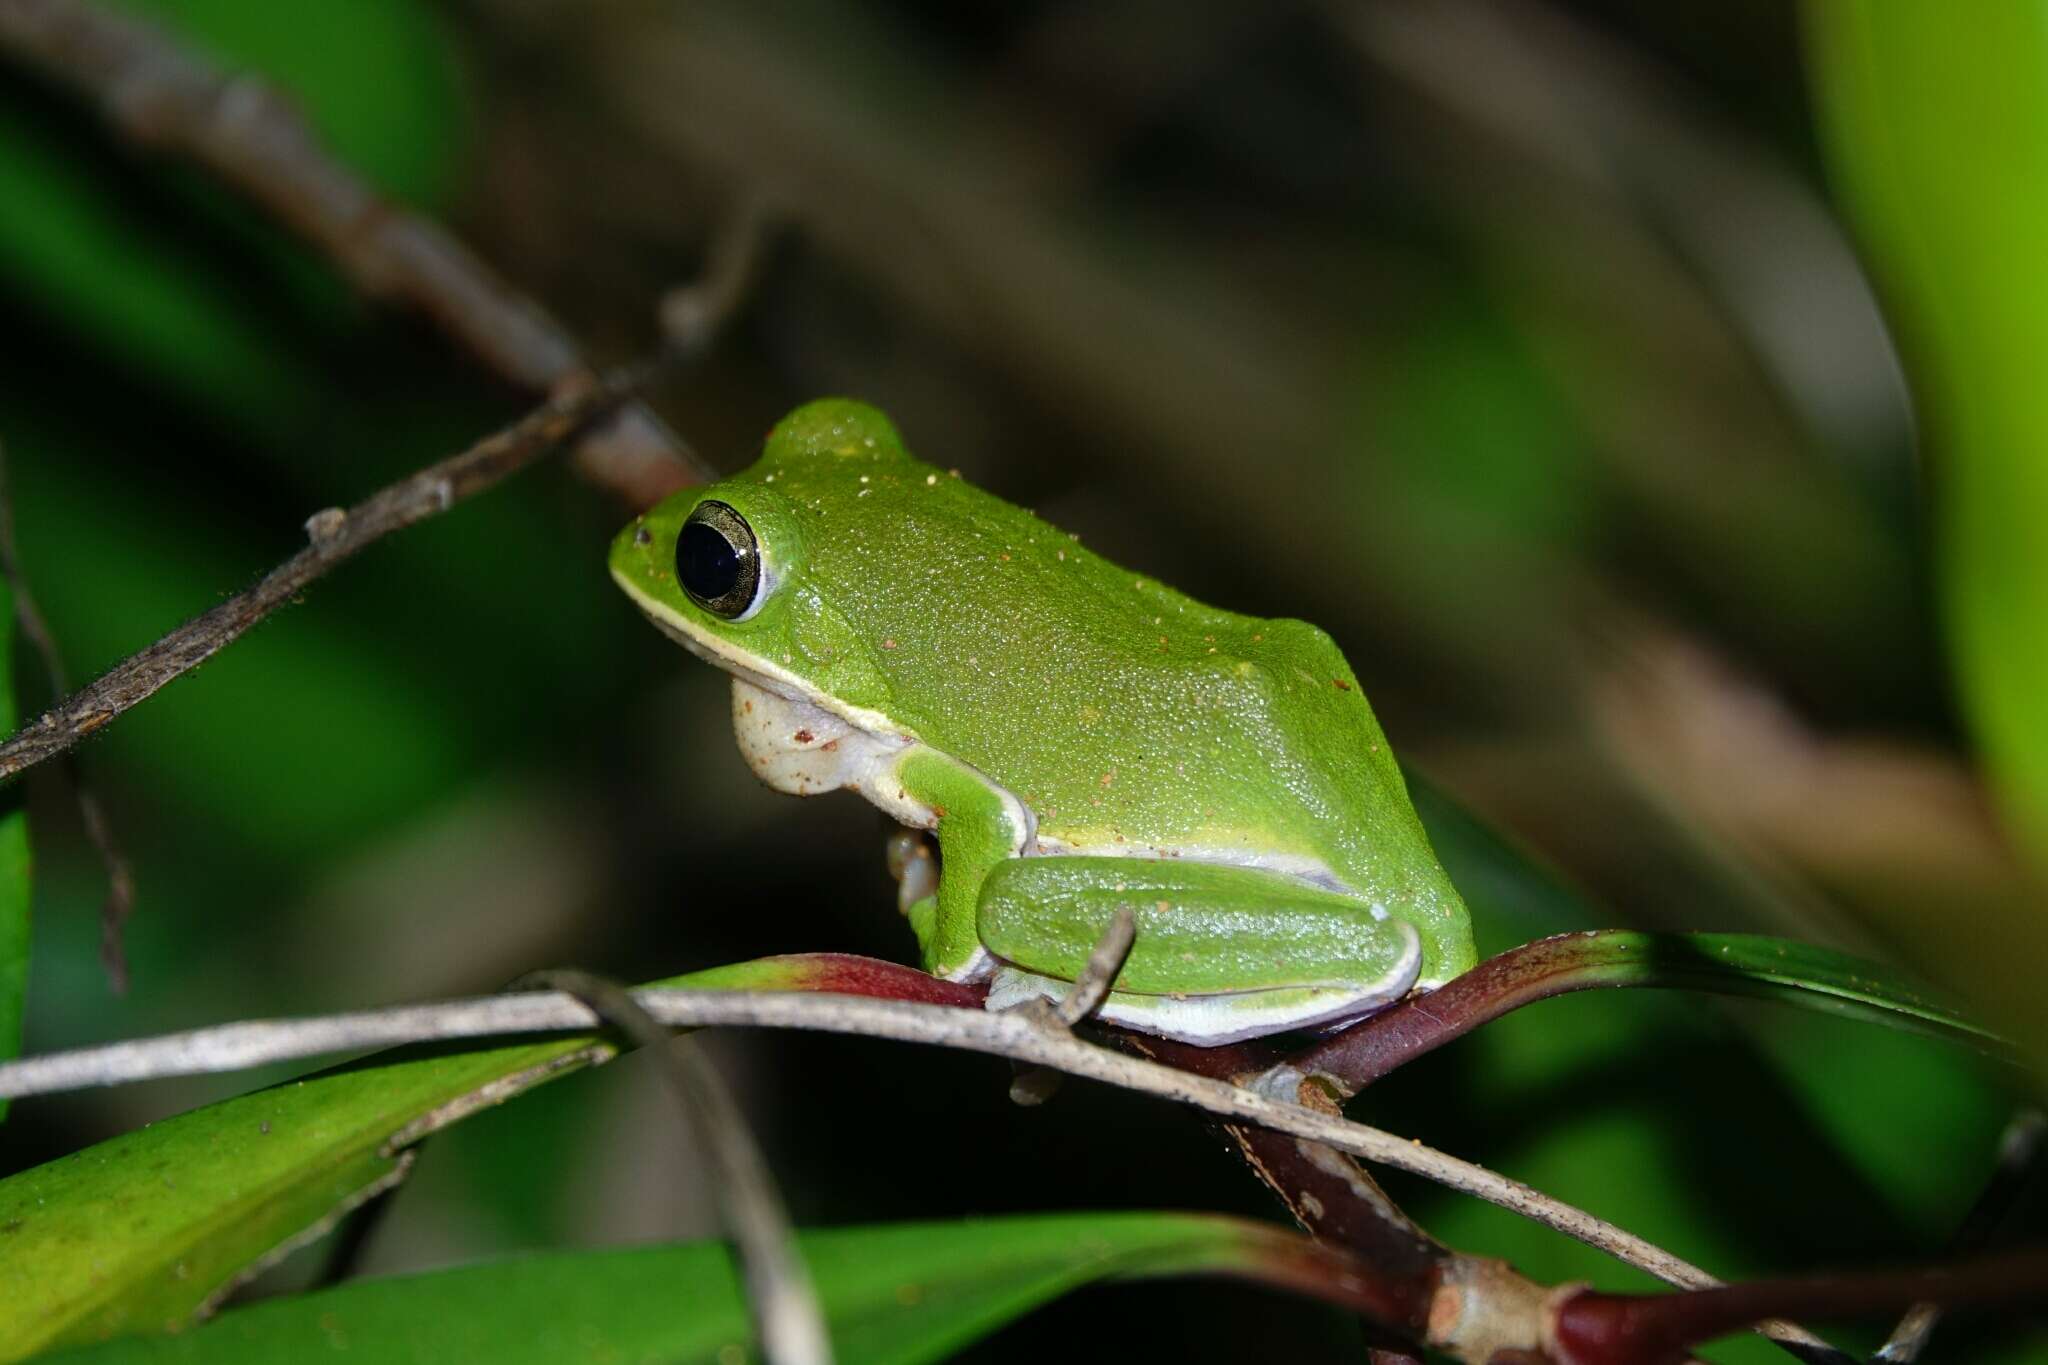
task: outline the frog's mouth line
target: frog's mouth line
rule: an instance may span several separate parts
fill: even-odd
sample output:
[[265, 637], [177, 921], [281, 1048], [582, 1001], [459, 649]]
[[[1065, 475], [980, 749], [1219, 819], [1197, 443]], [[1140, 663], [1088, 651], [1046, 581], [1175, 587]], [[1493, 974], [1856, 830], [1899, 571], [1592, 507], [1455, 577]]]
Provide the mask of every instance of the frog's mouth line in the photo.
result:
[[873, 738], [918, 743], [919, 736], [880, 713], [866, 708], [849, 705], [816, 689], [796, 674], [758, 654], [746, 651], [705, 630], [701, 625], [642, 590], [626, 576], [614, 570], [615, 581], [653, 623], [667, 635], [713, 666], [788, 700], [806, 703], [836, 716]]

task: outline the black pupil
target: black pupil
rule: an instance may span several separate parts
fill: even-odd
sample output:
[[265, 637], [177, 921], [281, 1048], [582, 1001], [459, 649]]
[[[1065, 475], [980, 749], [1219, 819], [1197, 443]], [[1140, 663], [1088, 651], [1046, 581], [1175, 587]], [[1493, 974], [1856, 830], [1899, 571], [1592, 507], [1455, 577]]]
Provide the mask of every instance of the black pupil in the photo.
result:
[[741, 553], [718, 528], [704, 522], [692, 522], [685, 525], [680, 534], [677, 552], [678, 571], [684, 587], [693, 597], [707, 601], [722, 598], [733, 590], [741, 576]]

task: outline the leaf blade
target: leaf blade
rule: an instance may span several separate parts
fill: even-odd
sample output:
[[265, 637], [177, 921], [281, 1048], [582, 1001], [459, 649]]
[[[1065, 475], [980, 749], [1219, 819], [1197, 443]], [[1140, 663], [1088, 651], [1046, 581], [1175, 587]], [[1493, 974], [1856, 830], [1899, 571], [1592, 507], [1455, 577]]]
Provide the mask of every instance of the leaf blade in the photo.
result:
[[[569, 1035], [530, 1043], [444, 1046], [385, 1055], [201, 1108], [0, 1180], [0, 1360], [127, 1333], [169, 1330], [200, 1314], [245, 1274], [306, 1239], [334, 1215], [404, 1174], [402, 1148], [437, 1129], [573, 1069], [610, 1058], [613, 1047], [590, 1036]], [[931, 997], [956, 988], [908, 968], [832, 955], [804, 955], [736, 964], [658, 984], [731, 989], [841, 990]]]
[[[343, 1347], [360, 1358], [396, 1361], [487, 1359], [510, 1365], [578, 1359], [721, 1360], [748, 1341], [744, 1304], [725, 1249], [714, 1242], [546, 1254], [423, 1274], [366, 1281], [231, 1312], [205, 1327], [178, 1336], [125, 1339], [52, 1357], [69, 1365], [254, 1365]], [[1272, 1226], [1208, 1215], [1116, 1213], [1043, 1215], [816, 1231], [799, 1235], [832, 1327], [836, 1357], [843, 1362], [898, 1365], [941, 1359], [1055, 1297], [1097, 1280], [1167, 1274], [1228, 1274], [1313, 1292], [1314, 1275], [1292, 1265], [1305, 1240]]]
[[[31, 863], [23, 789], [18, 784], [0, 792], [0, 1061], [17, 1056], [21, 1047], [31, 940]], [[14, 596], [11, 585], [0, 580], [0, 661], [12, 659], [15, 629]], [[0, 666], [0, 733], [12, 732], [18, 719], [12, 667]], [[0, 1120], [7, 1114], [8, 1102], [0, 1099]]]

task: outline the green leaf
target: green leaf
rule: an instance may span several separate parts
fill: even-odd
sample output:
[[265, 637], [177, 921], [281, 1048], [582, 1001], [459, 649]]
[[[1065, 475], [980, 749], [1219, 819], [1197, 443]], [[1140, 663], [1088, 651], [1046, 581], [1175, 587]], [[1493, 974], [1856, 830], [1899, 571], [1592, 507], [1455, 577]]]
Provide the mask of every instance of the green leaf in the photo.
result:
[[[1586, 990], [1519, 1009], [1377, 1082], [1350, 1105], [1351, 1113], [1507, 1171], [1729, 1274], [1771, 1274], [1793, 1263], [1822, 1264], [1846, 1238], [1901, 1260], [1949, 1234], [1974, 1197], [2011, 1105], [2011, 1077], [1923, 1036], [1937, 1031], [1978, 1047], [1977, 1027], [1888, 973], [1876, 977], [1838, 960], [1839, 970], [1806, 970], [1762, 941], [1732, 962], [1693, 950], [1666, 960], [1677, 986], [1687, 974], [1725, 972], [1731, 986], [1774, 1002], [1707, 1001], [1689, 990]], [[1470, 905], [1482, 951], [1494, 955], [1538, 937], [1610, 924], [1613, 916], [1413, 774], [1409, 786], [1442, 861]], [[1496, 1208], [1390, 1177], [1396, 1195], [1441, 1240], [1507, 1257], [1546, 1283], [1586, 1278], [1613, 1290], [1651, 1287], [1604, 1257]], [[1770, 1200], [1729, 1199], [1729, 1190], [1752, 1190], [1756, 1171], [1739, 1155], [1763, 1148], [1774, 1152]], [[1731, 1358], [1770, 1359], [1771, 1351], [1738, 1343], [1717, 1348]], [[1780, 971], [1805, 972], [1804, 987], [1771, 981]], [[1871, 1028], [1875, 1010], [1903, 1027]], [[1896, 994], [1895, 1008], [1857, 996]]]
[[[1600, 966], [1622, 980], [1637, 972], [1656, 977], [1658, 984], [1756, 996], [1844, 1015], [2001, 1052], [2009, 1047], [2007, 1041], [1946, 998], [1885, 965], [1822, 947], [1766, 935], [1732, 934], [1646, 935], [1612, 935], [1612, 958]], [[1625, 939], [1643, 940], [1632, 947]]]
[[[18, 783], [0, 792], [0, 1061], [17, 1055], [20, 1049], [30, 947], [30, 862], [22, 787]], [[12, 732], [16, 719], [11, 659], [15, 628], [12, 590], [0, 580], [0, 733]], [[7, 1113], [7, 1103], [0, 1100], [0, 1119]]]
[[[1643, 986], [1756, 996], [1933, 1036], [2004, 1054], [2012, 1045], [1997, 1032], [1965, 1013], [1957, 1003], [1889, 966], [1830, 949], [1772, 936], [1743, 934], [1661, 934], [1591, 929], [1595, 914], [1556, 877], [1431, 785], [1410, 775], [1410, 788], [1436, 850], [1473, 910], [1476, 933], [1489, 955], [1511, 951], [1521, 961], [1498, 984], [1498, 993], [1519, 1002], [1582, 989], [1613, 986]], [[1525, 940], [1562, 930], [1570, 934], [1543, 945]], [[1475, 976], [1489, 972], [1483, 961]]]
[[[0, 1181], [0, 1362], [50, 1347], [178, 1328], [268, 1261], [325, 1230], [336, 1216], [404, 1176], [404, 1147], [442, 1126], [574, 1068], [608, 1059], [613, 1048], [593, 1038], [571, 1036], [515, 1046], [472, 1046], [401, 1052], [380, 1063], [345, 1067], [189, 1112]], [[945, 984], [907, 969], [823, 955], [748, 962], [662, 984], [733, 989], [863, 989], [882, 994]]]
[[522, 1047], [459, 1052], [370, 1068], [332, 1072], [217, 1104], [127, 1134], [0, 1182], [0, 1359], [17, 1359], [49, 1346], [175, 1328], [279, 1249], [320, 1231], [332, 1217], [402, 1178], [407, 1158], [395, 1148], [468, 1111], [608, 1053], [584, 1037]]
[[[697, 1244], [542, 1255], [413, 1276], [364, 1281], [231, 1312], [205, 1327], [178, 1336], [128, 1339], [53, 1357], [70, 1365], [141, 1365], [145, 1362], [238, 1365], [308, 1359], [346, 1352], [351, 1358], [384, 1362], [492, 1361], [499, 1365], [552, 1365], [571, 1360], [661, 1361], [663, 1365], [736, 1360], [751, 1334], [729, 1255], [721, 1244]], [[1094, 1280], [1168, 1274], [1228, 1273], [1317, 1293], [1321, 1276], [1299, 1274], [1303, 1239], [1267, 1225], [1203, 1215], [1120, 1213], [1036, 1216], [842, 1229], [801, 1234], [800, 1245], [826, 1312], [838, 1361], [898, 1364], [943, 1359], [1035, 1307]]]
[[[2048, 869], [2048, 631], [2048, 544], [2040, 533], [2048, 491], [2048, 399], [2038, 372], [2048, 345], [2048, 273], [2041, 269], [2042, 242], [2048, 241], [2048, 7], [2037, 0], [1988, 6], [1960, 24], [1940, 6], [1825, 0], [1805, 8], [1815, 96], [1831, 166], [1899, 326], [1923, 412], [1938, 516], [1935, 547], [1958, 691], [2014, 835]], [[2048, 998], [2036, 978], [2048, 952], [2048, 922], [2032, 899], [2008, 906], [1961, 905], [1968, 924], [1886, 924], [1885, 929], [1920, 961], [1970, 989], [2048, 1059]]]
[[1766, 935], [1732, 934], [1662, 934], [1621, 931], [1597, 931], [1544, 942], [1557, 947], [1540, 966], [1541, 979], [1524, 979], [1508, 989], [1525, 997], [1556, 994], [1566, 990], [1621, 986], [1639, 986], [1753, 996], [1838, 1014], [2003, 1052], [2006, 1042], [1952, 1003], [1884, 965], [1829, 949]]
[[1290, 1059], [1290, 1064], [1324, 1075], [1350, 1095], [1427, 1052], [1538, 1001], [1584, 991], [1628, 987], [1686, 991], [1770, 999], [1964, 1043], [2012, 1058], [2008, 1044], [1951, 1004], [1882, 965], [1831, 950], [1769, 936], [1732, 934], [1662, 934], [1620, 930], [1596, 930], [1541, 938], [1489, 958], [1432, 993], [1394, 1007], [1371, 1024], [1334, 1035]]

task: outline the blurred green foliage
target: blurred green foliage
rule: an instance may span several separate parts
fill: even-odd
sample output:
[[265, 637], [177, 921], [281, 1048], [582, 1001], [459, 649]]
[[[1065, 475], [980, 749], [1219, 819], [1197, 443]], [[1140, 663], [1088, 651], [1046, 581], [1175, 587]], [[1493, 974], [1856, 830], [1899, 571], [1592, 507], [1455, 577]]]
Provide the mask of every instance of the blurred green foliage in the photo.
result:
[[573, 1037], [520, 1047], [448, 1051], [367, 1069], [338, 1071], [260, 1091], [157, 1123], [0, 1181], [0, 1223], [12, 1233], [0, 1249], [0, 1359], [17, 1360], [56, 1347], [160, 1332], [187, 1320], [280, 1248], [292, 1246], [402, 1177], [411, 1157], [393, 1142], [402, 1131], [418, 1136], [427, 1117], [460, 1112], [488, 1095], [508, 1097], [610, 1048]]
[[[1974, 933], [1993, 914], [2038, 924], [2039, 889], [1990, 832], [1947, 694], [1909, 414], [1874, 303], [1821, 190], [1792, 23], [1773, 6], [1164, 4], [579, 6], [166, 0], [146, 7], [195, 44], [278, 79], [345, 160], [390, 194], [438, 212], [608, 358], [645, 350], [658, 293], [696, 269], [703, 227], [744, 183], [783, 195], [797, 228], [718, 353], [660, 397], [679, 430], [728, 468], [801, 398], [852, 391], [887, 406], [918, 449], [1207, 601], [1317, 620], [1343, 643], [1404, 757], [1562, 871], [1577, 895], [1509, 881], [1469, 885], [1488, 949], [1591, 923], [1778, 932], [1894, 957], [1968, 993], [2016, 959]], [[96, 968], [99, 872], [54, 773], [30, 780], [40, 862], [29, 1040], [37, 1050], [237, 1017], [488, 990], [530, 968], [573, 959], [635, 980], [771, 952], [829, 948], [907, 957], [872, 814], [849, 797], [799, 805], [754, 788], [727, 735], [723, 684], [643, 626], [603, 579], [602, 547], [624, 512], [548, 467], [377, 548], [81, 751], [138, 871], [133, 993], [110, 999]], [[474, 440], [519, 404], [419, 322], [377, 312], [234, 194], [120, 141], [92, 111], [10, 67], [0, 86], [0, 304], [17, 344], [0, 406], [28, 575], [78, 676], [104, 668], [297, 548], [300, 520]], [[1375, 1086], [1356, 1112], [1538, 1184], [1731, 1276], [1935, 1254], [1987, 1168], [2010, 1085], [1941, 1045], [1783, 1010], [1626, 993], [1536, 1005]], [[2038, 43], [1893, 7], [1891, 47], [1818, 44], [1831, 133], [1872, 245], [1901, 241], [1900, 297], [1943, 309], [1907, 352], [1961, 477], [1942, 528], [1946, 593], [1972, 725], [2023, 804], [2037, 722], [2008, 697], [2040, 662], [2015, 594], [2031, 577], [2027, 305], [2041, 281], [2022, 231]], [[1260, 1191], [1178, 1113], [1077, 1087], [1043, 1111], [1017, 1112], [987, 1062], [838, 1039], [717, 1039], [802, 1224], [1177, 1205], [1273, 1217]], [[436, 1137], [366, 1253], [383, 1272], [522, 1249], [708, 1234], [707, 1201], [625, 1065], [574, 1078]], [[1165, 1284], [1064, 1301], [980, 1347], [984, 1359], [1032, 1358], [1136, 1315], [1192, 1359], [1323, 1354], [1348, 1337], [1320, 1312]], [[27, 1105], [0, 1132], [13, 1171], [249, 1084], [234, 1078]], [[1433, 1233], [1546, 1278], [1642, 1283], [1554, 1234], [1470, 1202], [1395, 1182]], [[1951, 1359], [2025, 1359], [2013, 1329], [1944, 1327]], [[1880, 76], [1919, 93], [1879, 103], [1897, 147], [1846, 121]], [[1959, 428], [1962, 385], [1991, 381], [2005, 397]], [[1880, 14], [1829, 7], [1845, 33]]]
[[[2048, 5], [2030, 2], [2002, 5], [1964, 25], [1919, 7], [1866, 3], [1808, 5], [1820, 112], [1846, 193], [1899, 313], [1927, 423], [1946, 618], [1960, 692], [2015, 838], [2048, 865], [2048, 551], [2040, 521], [2048, 502], [2048, 397], [2041, 386], [2039, 359], [2048, 349], [2048, 274], [2043, 273], [2041, 244], [2048, 233]], [[2036, 904], [1982, 922], [1981, 989], [2025, 1025], [2036, 1047], [2048, 1046], [2048, 1010], [2039, 987], [2039, 964], [2048, 960], [2048, 919]]]
[[[26, 814], [19, 786], [0, 796], [0, 1059], [11, 1058], [20, 1052], [31, 946], [30, 856]], [[15, 635], [12, 588], [0, 583], [0, 660], [9, 656]], [[0, 667], [0, 726], [10, 729], [17, 722], [11, 671]], [[0, 1119], [5, 1117], [7, 1105], [0, 1101]]]
[[[565, 1359], [718, 1363], [739, 1357], [749, 1333], [745, 1302], [729, 1249], [716, 1242], [528, 1257], [423, 1275], [372, 1280], [244, 1310], [189, 1334], [121, 1340], [49, 1357], [76, 1365], [139, 1365], [143, 1362], [239, 1365], [295, 1359], [320, 1350], [342, 1350], [376, 1359], [489, 1360], [504, 1365], [551, 1365]], [[903, 1365], [944, 1359], [1033, 1308], [1095, 1281], [1171, 1274], [1294, 1280], [1303, 1272], [1262, 1225], [1189, 1214], [1102, 1214], [897, 1224], [806, 1233], [799, 1239], [832, 1331], [835, 1359], [853, 1365]], [[1127, 1335], [1142, 1344], [1147, 1328], [1134, 1324]]]

